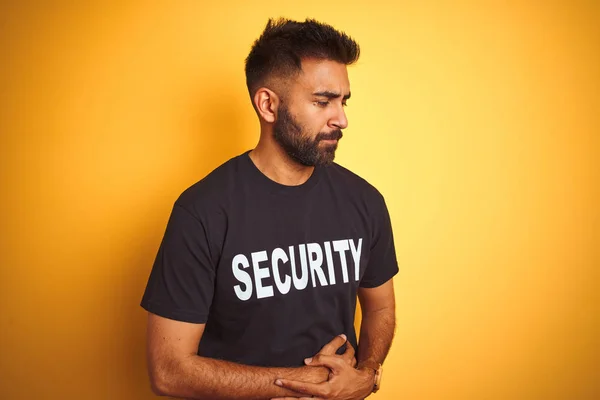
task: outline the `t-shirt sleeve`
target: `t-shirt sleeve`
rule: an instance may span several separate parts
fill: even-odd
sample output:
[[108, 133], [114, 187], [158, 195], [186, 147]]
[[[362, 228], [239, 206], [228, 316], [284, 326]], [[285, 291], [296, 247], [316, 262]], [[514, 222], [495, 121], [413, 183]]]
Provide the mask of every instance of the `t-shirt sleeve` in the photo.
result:
[[213, 296], [215, 279], [215, 268], [211, 259], [208, 236], [203, 223], [186, 209], [175, 203], [170, 216], [165, 233], [159, 248], [141, 303], [142, 307], [150, 312], [166, 318], [193, 323], [206, 323]]
[[373, 236], [368, 265], [359, 286], [365, 288], [373, 288], [381, 285], [396, 275], [399, 270], [395, 251], [393, 235], [390, 217], [384, 198], [379, 193], [378, 200], [374, 205], [375, 212], [373, 226]]

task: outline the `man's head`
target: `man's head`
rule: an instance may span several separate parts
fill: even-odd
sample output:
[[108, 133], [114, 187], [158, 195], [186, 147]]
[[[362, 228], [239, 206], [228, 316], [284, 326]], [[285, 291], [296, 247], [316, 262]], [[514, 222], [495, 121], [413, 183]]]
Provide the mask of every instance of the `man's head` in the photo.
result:
[[352, 38], [330, 26], [313, 20], [302, 22], [281, 19], [269, 21], [264, 31], [254, 44], [246, 60], [246, 77], [248, 89], [255, 108], [261, 120], [268, 126], [274, 140], [285, 150], [288, 155], [301, 164], [310, 166], [327, 164], [333, 161], [338, 140], [342, 137], [342, 131], [348, 124], [343, 108], [350, 95], [350, 90], [346, 66], [356, 62], [359, 56], [359, 46]]

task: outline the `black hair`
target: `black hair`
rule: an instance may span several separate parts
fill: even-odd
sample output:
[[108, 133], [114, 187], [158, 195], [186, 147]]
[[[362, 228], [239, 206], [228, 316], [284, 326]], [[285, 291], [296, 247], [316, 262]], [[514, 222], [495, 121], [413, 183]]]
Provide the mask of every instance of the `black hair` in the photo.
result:
[[360, 52], [359, 44], [345, 33], [339, 31], [327, 24], [321, 23], [313, 19], [307, 19], [303, 22], [281, 18], [279, 19], [270, 19], [260, 37], [255, 41], [245, 62], [246, 83], [251, 96], [264, 84], [269, 77], [277, 75], [284, 77], [288, 77], [300, 72], [302, 59], [311, 58], [335, 61], [347, 65], [353, 64], [358, 60]]

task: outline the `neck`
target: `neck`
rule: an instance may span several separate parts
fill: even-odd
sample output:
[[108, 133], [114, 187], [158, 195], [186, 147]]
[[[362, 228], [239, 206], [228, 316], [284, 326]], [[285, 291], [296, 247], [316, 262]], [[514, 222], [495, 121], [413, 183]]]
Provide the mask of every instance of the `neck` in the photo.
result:
[[272, 140], [268, 141], [264, 140], [261, 134], [261, 139], [255, 148], [249, 154], [252, 161], [261, 172], [270, 179], [280, 184], [288, 186], [297, 186], [306, 182], [311, 177], [315, 167], [302, 165], [290, 157], [277, 143]]

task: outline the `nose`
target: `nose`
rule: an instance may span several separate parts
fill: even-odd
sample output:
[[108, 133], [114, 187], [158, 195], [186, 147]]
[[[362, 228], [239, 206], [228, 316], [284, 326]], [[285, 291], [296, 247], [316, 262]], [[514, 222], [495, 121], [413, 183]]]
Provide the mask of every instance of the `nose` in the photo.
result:
[[334, 116], [330, 119], [330, 125], [335, 128], [344, 129], [348, 126], [348, 121], [343, 106], [340, 105], [337, 109], [336, 107], [336, 112]]

